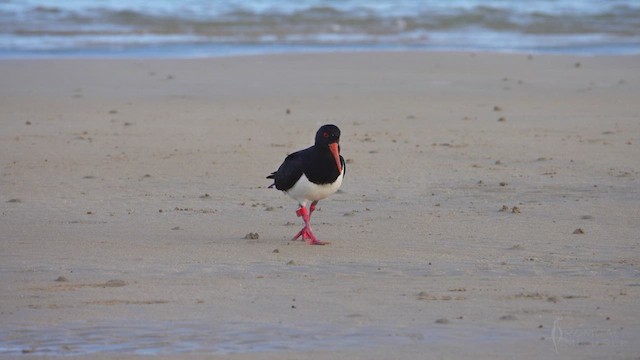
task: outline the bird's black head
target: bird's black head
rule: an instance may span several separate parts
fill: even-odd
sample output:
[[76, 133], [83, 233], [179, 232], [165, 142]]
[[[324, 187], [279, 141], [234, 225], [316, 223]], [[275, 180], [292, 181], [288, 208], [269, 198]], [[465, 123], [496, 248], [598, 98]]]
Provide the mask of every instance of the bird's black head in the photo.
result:
[[339, 140], [340, 136], [340, 131], [338, 127], [334, 125], [328, 124], [321, 127], [316, 134], [315, 143], [315, 147], [318, 151], [323, 152], [327, 150], [331, 153], [335, 161], [338, 173], [342, 173], [342, 163], [339, 152], [340, 152]]
[[318, 146], [326, 146], [333, 143], [339, 143], [340, 133], [340, 129], [336, 126], [331, 124], [327, 124], [322, 126], [317, 132], [315, 138], [315, 144]]

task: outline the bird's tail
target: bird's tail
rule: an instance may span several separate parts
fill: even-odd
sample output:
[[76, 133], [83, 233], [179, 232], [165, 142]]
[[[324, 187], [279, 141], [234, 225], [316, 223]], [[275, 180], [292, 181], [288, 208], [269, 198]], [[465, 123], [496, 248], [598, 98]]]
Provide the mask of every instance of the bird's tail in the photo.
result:
[[[273, 179], [275, 180], [275, 176], [276, 172], [271, 173], [269, 176], [265, 177], [268, 179]], [[276, 186], [275, 181], [274, 182], [274, 183], [269, 186], [268, 187], [268, 188], [272, 188]]]

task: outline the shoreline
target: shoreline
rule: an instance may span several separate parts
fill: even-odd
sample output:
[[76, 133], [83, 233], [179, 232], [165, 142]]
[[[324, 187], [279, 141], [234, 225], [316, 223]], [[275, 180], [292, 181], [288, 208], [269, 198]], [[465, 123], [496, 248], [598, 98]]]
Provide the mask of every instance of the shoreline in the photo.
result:
[[539, 48], [521, 49], [503, 49], [487, 47], [435, 47], [388, 45], [350, 45], [346, 46], [336, 45], [264, 45], [260, 46], [246, 45], [225, 45], [182, 44], [158, 46], [134, 47], [126, 49], [71, 49], [62, 51], [0, 50], [0, 60], [39, 59], [45, 60], [58, 59], [98, 59], [159, 60], [163, 59], [180, 60], [210, 59], [255, 56], [271, 56], [367, 53], [400, 53], [469, 54], [504, 55], [559, 56], [596, 57], [640, 56], [640, 51], [633, 48], [620, 48], [616, 50], [610, 46], [598, 48], [581, 47], [550, 49]]
[[[640, 295], [638, 254], [640, 162], [637, 156], [640, 143], [640, 56], [599, 56], [462, 53], [384, 52], [378, 53], [297, 54], [197, 59], [68, 59], [0, 60], [0, 108], [0, 187], [0, 288], [0, 355], [4, 357], [74, 355], [90, 358], [138, 358], [147, 350], [164, 358], [312, 358], [431, 357], [538, 358], [560, 354], [566, 358], [629, 358], [640, 351], [636, 308]], [[332, 244], [320, 247], [288, 241], [302, 225], [295, 215], [296, 202], [268, 186], [267, 176], [287, 154], [310, 144], [319, 124], [334, 122], [342, 129], [342, 155], [349, 161], [341, 192], [321, 202], [311, 222], [317, 237]], [[122, 350], [85, 350], [96, 339]], [[195, 349], [171, 352], [192, 342]]]
[[151, 53], [147, 52], [129, 52], [125, 54], [113, 53], [109, 51], [80, 55], [75, 52], [64, 54], [38, 54], [28, 53], [6, 54], [0, 55], [0, 61], [12, 61], [21, 60], [25, 61], [46, 60], [147, 60], [151, 61], [160, 60], [206, 60], [251, 57], [290, 56], [312, 56], [338, 54], [392, 54], [396, 53], [431, 54], [463, 54], [486, 55], [517, 56], [569, 57], [586, 58], [609, 57], [640, 57], [640, 52], [603, 53], [593, 52], [580, 52], [572, 53], [560, 51], [556, 52], [548, 51], [505, 51], [483, 50], [448, 50], [386, 49], [367, 49], [355, 49], [309, 50], [291, 51], [287, 50], [270, 52], [256, 51], [242, 51], [214, 54], [210, 53], [202, 54], [181, 54], [171, 55], [166, 52]]

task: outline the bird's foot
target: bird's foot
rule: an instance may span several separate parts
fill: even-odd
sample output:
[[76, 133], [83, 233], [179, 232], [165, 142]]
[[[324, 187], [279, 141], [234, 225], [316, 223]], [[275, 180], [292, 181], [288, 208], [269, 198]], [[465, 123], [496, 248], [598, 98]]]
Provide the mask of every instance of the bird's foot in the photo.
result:
[[[304, 241], [306, 241], [310, 245], [322, 245], [329, 244], [328, 242], [324, 242], [318, 241], [312, 232], [309, 225], [310, 221], [310, 214], [305, 206], [301, 206], [296, 212], [297, 216], [303, 218], [305, 225], [301, 231], [296, 234], [292, 240], [296, 240], [299, 238]], [[315, 209], [315, 204], [318, 202], [312, 202], [312, 208]]]
[[309, 245], [322, 245], [331, 244], [328, 242], [324, 242], [317, 240], [311, 230], [308, 226], [305, 226], [292, 240], [294, 241], [298, 239], [298, 238], [302, 238], [300, 240], [306, 241]]

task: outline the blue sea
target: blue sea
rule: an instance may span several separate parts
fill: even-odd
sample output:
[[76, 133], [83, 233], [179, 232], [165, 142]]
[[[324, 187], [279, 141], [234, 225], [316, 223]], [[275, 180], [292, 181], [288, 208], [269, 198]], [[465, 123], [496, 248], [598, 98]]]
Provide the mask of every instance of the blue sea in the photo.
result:
[[80, 0], [0, 0], [0, 58], [28, 57], [200, 57], [276, 53], [380, 50], [471, 51], [597, 55], [602, 54], [640, 54], [640, 0], [338, 0]]

